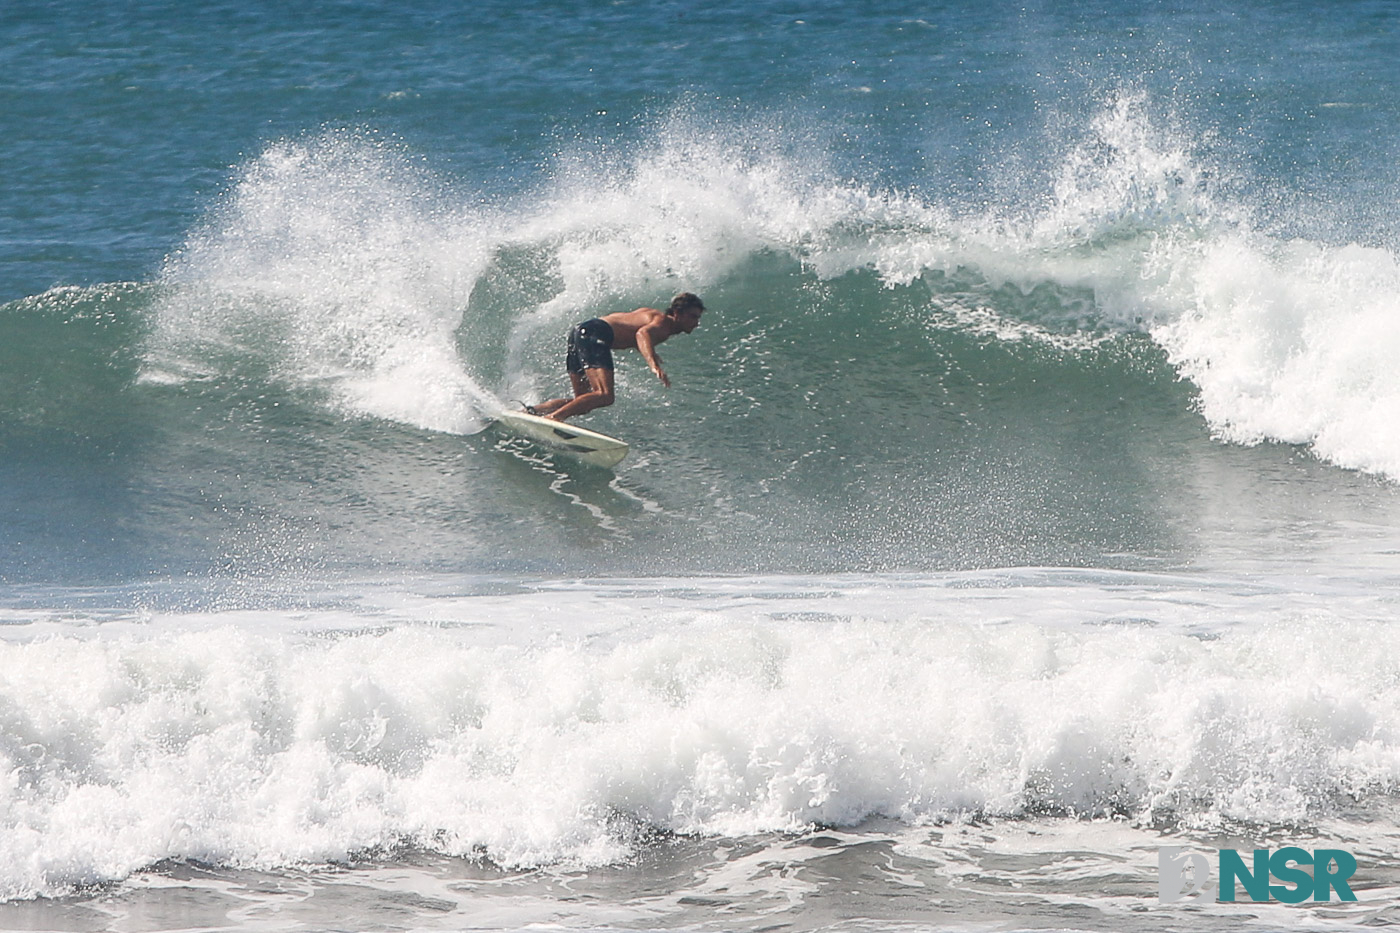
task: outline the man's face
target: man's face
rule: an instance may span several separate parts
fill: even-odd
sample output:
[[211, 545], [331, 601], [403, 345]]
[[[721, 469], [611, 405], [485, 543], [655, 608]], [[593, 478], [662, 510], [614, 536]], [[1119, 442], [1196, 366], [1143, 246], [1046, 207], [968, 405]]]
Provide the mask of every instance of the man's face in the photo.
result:
[[694, 331], [698, 325], [703, 311], [695, 309], [687, 309], [677, 314], [677, 319], [680, 324], [681, 331], [688, 334]]

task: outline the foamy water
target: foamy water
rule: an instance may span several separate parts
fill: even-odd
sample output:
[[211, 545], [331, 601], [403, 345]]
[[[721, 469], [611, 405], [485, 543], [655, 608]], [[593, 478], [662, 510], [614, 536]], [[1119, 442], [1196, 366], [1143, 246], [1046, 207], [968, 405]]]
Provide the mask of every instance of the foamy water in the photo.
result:
[[697, 838], [735, 838], [893, 820], [910, 828], [956, 818], [1064, 814], [1208, 831], [1239, 822], [1307, 826], [1385, 794], [1400, 776], [1400, 698], [1395, 693], [1394, 601], [1332, 589], [1312, 595], [1265, 585], [1043, 572], [920, 579], [850, 578], [814, 589], [801, 579], [693, 580], [679, 584], [542, 581], [507, 593], [462, 592], [447, 580], [417, 592], [373, 587], [343, 610], [97, 616], [55, 620], [13, 609], [5, 620], [4, 837], [0, 860], [5, 897], [51, 895], [179, 858], [261, 870], [342, 860], [407, 844], [508, 867], [606, 865], [635, 855], [635, 825]]

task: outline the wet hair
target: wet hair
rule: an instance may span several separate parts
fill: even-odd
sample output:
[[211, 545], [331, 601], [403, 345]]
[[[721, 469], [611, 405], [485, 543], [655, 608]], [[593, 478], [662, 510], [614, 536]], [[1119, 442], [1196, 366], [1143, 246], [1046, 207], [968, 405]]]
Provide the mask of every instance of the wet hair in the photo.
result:
[[703, 312], [705, 308], [701, 300], [697, 295], [687, 292], [683, 292], [674, 296], [665, 314], [676, 316], [686, 311], [691, 310]]

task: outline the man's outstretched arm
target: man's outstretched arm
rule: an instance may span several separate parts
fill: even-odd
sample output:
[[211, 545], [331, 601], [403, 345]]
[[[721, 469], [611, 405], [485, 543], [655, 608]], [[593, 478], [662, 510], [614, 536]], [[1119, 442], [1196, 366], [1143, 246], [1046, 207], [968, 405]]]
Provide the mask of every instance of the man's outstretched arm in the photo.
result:
[[648, 325], [636, 330], [636, 343], [638, 351], [646, 361], [648, 365], [657, 376], [665, 387], [670, 388], [670, 380], [662, 367], [661, 361], [655, 350], [652, 332], [654, 325]]

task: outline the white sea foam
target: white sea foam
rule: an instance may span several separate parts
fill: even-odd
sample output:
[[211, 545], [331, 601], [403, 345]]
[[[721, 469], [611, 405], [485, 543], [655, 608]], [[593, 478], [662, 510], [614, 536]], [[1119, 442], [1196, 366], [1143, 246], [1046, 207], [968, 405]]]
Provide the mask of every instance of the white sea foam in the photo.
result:
[[1308, 445], [1321, 457], [1339, 465], [1400, 479], [1400, 373], [1394, 363], [1400, 353], [1400, 265], [1389, 250], [1358, 246], [1330, 247], [1307, 241], [1275, 241], [1242, 235], [1220, 238], [1194, 256], [1181, 258], [1179, 280], [1164, 286], [1164, 293], [1186, 306], [1178, 318], [1153, 329], [1183, 374], [1199, 387], [1201, 411], [1224, 439], [1249, 444], [1271, 440]]
[[325, 387], [333, 404], [353, 412], [407, 422], [433, 431], [469, 431], [492, 398], [469, 373], [455, 350], [454, 336], [472, 284], [489, 257], [488, 246], [472, 235], [476, 220], [445, 212], [431, 199], [431, 180], [390, 146], [357, 134], [329, 134], [308, 144], [285, 142], [273, 146], [242, 169], [229, 194], [165, 267], [147, 354], [147, 381], [247, 367], [250, 360], [287, 385]]
[[0, 894], [15, 898], [126, 875], [168, 857], [263, 867], [341, 859], [354, 852], [408, 842], [451, 854], [483, 855], [503, 865], [612, 862], [631, 852], [638, 823], [685, 834], [737, 836], [890, 818], [914, 825], [954, 815], [1119, 814], [1150, 824], [1163, 818], [1208, 827], [1228, 819], [1308, 824], [1349, 798], [1388, 793], [1400, 777], [1400, 705], [1390, 661], [1400, 650], [1391, 604], [1342, 589], [1320, 593], [1129, 575], [1022, 572], [911, 580], [876, 578], [739, 580], [541, 584], [495, 595], [354, 587], [367, 596], [355, 610], [104, 617], [101, 623], [8, 617], [0, 652]]

